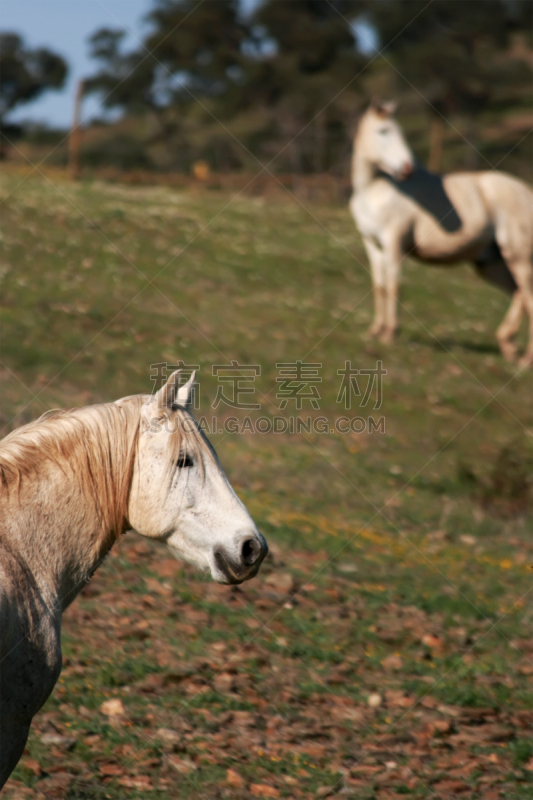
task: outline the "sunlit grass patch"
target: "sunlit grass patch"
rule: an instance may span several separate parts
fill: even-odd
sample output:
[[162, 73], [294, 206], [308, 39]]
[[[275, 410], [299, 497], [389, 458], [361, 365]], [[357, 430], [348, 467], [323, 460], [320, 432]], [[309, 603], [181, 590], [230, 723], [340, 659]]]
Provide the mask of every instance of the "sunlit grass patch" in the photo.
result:
[[[86, 404], [151, 390], [150, 365], [180, 359], [200, 366], [201, 412], [211, 417], [217, 386], [211, 365], [235, 361], [262, 365], [255, 387], [265, 415], [279, 414], [276, 363], [301, 359], [322, 364], [320, 411], [332, 420], [339, 414], [337, 373], [346, 360], [370, 368], [381, 358], [387, 371], [383, 392], [384, 434], [216, 434], [211, 437], [229, 477], [272, 547], [258, 577], [236, 589], [216, 586], [191, 568], [170, 561], [165, 549], [126, 535], [65, 615], [63, 634], [65, 665], [60, 683], [33, 726], [27, 753], [14, 776], [24, 787], [66, 798], [217, 797], [250, 798], [252, 784], [269, 785], [283, 797], [315, 797], [346, 789], [359, 798], [403, 795], [423, 798], [455, 769], [464, 769], [462, 797], [482, 798], [486, 789], [520, 799], [529, 791], [531, 679], [531, 512], [523, 501], [525, 454], [510, 459], [517, 469], [500, 492], [509, 500], [503, 515], [486, 497], [498, 490], [498, 465], [533, 428], [528, 375], [519, 375], [498, 356], [493, 333], [508, 301], [467, 270], [430, 270], [407, 263], [402, 288], [402, 334], [390, 350], [362, 338], [373, 312], [369, 276], [350, 254], [367, 263], [346, 208], [312, 206], [312, 216], [301, 206], [212, 193], [190, 194], [159, 187], [133, 188], [88, 181], [75, 187], [53, 176], [53, 185], [31, 176], [17, 189], [20, 177], [5, 170], [2, 289], [2, 425], [6, 431], [54, 407]], [[126, 712], [113, 720], [101, 708], [110, 699], [120, 700]], [[243, 785], [228, 784], [227, 768], [237, 771]], [[56, 745], [46, 734], [65, 737]]]

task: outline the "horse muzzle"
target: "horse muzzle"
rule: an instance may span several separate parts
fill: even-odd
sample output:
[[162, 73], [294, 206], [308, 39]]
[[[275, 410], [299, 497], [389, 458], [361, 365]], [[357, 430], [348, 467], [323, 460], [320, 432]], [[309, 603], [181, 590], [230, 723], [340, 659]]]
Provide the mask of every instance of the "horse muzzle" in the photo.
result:
[[214, 553], [214, 560], [217, 572], [216, 579], [219, 583], [234, 584], [239, 584], [254, 577], [257, 573], [261, 564], [268, 552], [268, 547], [264, 538], [260, 533], [244, 536], [238, 546], [237, 554], [230, 553], [222, 547], [217, 548]]
[[414, 165], [410, 162], [406, 162], [401, 169], [397, 172], [397, 179], [401, 181], [405, 180], [412, 175], [414, 169]]

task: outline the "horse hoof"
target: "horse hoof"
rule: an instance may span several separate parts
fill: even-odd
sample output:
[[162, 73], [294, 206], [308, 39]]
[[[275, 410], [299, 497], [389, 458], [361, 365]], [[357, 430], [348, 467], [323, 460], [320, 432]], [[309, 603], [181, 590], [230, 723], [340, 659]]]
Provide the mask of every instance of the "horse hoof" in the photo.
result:
[[507, 351], [502, 351], [502, 355], [505, 361], [509, 363], [516, 363], [518, 359], [517, 358], [517, 354], [516, 350], [511, 350]]
[[381, 336], [383, 330], [382, 326], [376, 326], [372, 325], [366, 332], [364, 335], [364, 339], [369, 340], [375, 339]]
[[395, 339], [396, 334], [395, 330], [388, 329], [382, 332], [379, 338], [380, 342], [384, 344], [389, 345], [393, 343]]
[[506, 343], [504, 344], [500, 342], [500, 351], [503, 357], [506, 361], [511, 363], [517, 361], [517, 349], [515, 345], [510, 343]]
[[518, 362], [518, 366], [522, 369], [533, 368], [533, 353], [531, 354], [527, 354], [520, 358]]

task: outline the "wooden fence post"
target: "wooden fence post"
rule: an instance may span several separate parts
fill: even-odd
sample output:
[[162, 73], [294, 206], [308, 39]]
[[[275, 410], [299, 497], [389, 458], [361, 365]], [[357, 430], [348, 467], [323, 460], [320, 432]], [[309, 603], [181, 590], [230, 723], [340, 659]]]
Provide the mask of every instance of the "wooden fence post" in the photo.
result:
[[81, 107], [85, 88], [85, 84], [84, 80], [79, 80], [77, 87], [74, 104], [74, 109], [72, 125], [69, 137], [69, 159], [68, 166], [71, 179], [75, 181], [79, 179], [81, 174], [80, 161], [80, 151], [82, 135], [81, 124]]

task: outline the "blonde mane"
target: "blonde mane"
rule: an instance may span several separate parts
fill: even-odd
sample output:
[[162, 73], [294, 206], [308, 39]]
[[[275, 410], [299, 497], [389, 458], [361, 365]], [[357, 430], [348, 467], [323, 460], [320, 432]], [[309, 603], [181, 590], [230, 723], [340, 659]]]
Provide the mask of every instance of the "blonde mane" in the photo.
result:
[[[141, 407], [147, 396], [130, 396], [117, 402], [49, 412], [35, 421], [15, 430], [0, 442], [0, 487], [9, 495], [12, 491], [20, 497], [27, 485], [38, 473], [49, 466], [59, 469], [68, 481], [74, 482], [81, 495], [94, 506], [103, 529], [111, 532], [116, 537], [127, 527], [127, 509], [140, 428]], [[164, 417], [172, 423], [169, 453], [169, 471], [180, 457], [185, 444], [197, 452], [201, 449], [209, 450], [195, 426], [178, 424], [186, 413], [179, 408], [173, 421], [166, 415], [157, 415], [159, 423], [165, 425]]]

